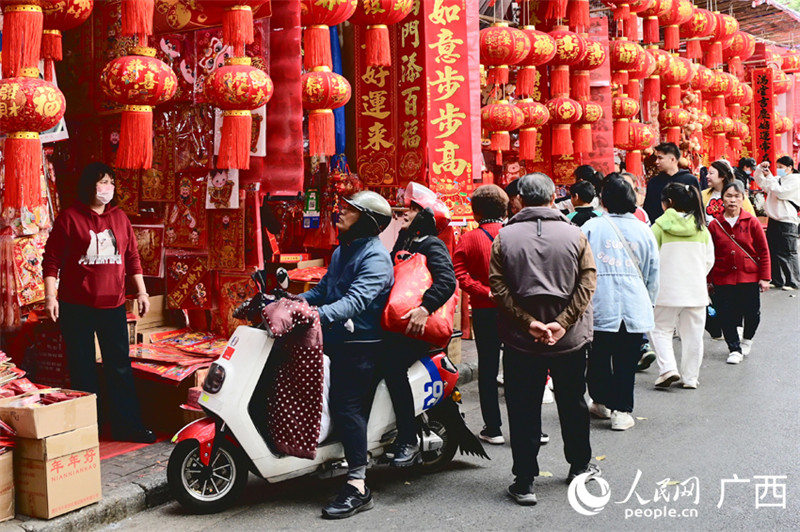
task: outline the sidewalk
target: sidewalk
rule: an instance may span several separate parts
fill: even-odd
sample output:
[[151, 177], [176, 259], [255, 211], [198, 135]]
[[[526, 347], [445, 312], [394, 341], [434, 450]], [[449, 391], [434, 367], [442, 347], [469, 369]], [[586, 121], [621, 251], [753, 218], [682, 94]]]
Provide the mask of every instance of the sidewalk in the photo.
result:
[[[101, 466], [103, 497], [100, 502], [81, 509], [50, 520], [42, 520], [20, 515], [15, 519], [0, 524], [0, 532], [84, 532], [108, 524], [115, 523], [142, 511], [161, 505], [171, 500], [166, 481], [166, 470], [168, 458], [173, 446], [169, 441], [164, 441], [127, 453], [103, 460]], [[463, 385], [477, 379], [477, 353], [473, 340], [463, 340], [462, 345], [462, 361], [458, 366], [460, 374], [458, 385]]]

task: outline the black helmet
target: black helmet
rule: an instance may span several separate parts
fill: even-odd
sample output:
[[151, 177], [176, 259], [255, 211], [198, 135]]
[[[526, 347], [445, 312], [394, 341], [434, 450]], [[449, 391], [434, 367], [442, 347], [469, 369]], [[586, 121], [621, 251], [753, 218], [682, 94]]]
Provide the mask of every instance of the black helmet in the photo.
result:
[[391, 208], [387, 200], [377, 193], [372, 191], [360, 191], [343, 200], [373, 221], [377, 229], [377, 234], [381, 232], [387, 227], [391, 220], [392, 215]]

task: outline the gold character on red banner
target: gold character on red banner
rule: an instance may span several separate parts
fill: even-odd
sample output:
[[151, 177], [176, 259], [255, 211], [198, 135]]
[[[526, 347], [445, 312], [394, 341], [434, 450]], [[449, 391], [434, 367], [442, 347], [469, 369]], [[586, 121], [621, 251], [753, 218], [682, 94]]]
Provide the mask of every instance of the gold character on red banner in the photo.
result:
[[443, 172], [447, 172], [457, 177], [461, 176], [467, 168], [472, 165], [463, 159], [456, 158], [456, 151], [462, 147], [450, 141], [445, 141], [442, 147], [435, 150], [438, 153], [442, 153], [442, 158], [440, 163], [433, 163], [434, 173], [439, 174]]
[[414, 20], [405, 22], [401, 28], [401, 46], [406, 47], [406, 40], [408, 37], [412, 37], [411, 46], [416, 48], [420, 45], [419, 24], [419, 20]]
[[421, 138], [419, 134], [419, 121], [415, 119], [412, 121], [405, 121], [403, 124], [403, 131], [401, 135], [401, 140], [403, 148], [408, 149], [414, 149], [419, 148], [421, 142]]
[[374, 123], [369, 129], [367, 144], [363, 148], [375, 151], [391, 148], [394, 144], [385, 139], [387, 132], [384, 125], [380, 123]]
[[418, 98], [416, 92], [421, 90], [421, 87], [410, 87], [402, 91], [401, 94], [404, 100], [405, 114], [408, 116], [418, 116], [417, 104]]
[[461, 54], [455, 53], [455, 49], [464, 44], [464, 40], [455, 38], [453, 32], [443, 27], [437, 36], [438, 41], [428, 46], [429, 48], [437, 50], [437, 56], [435, 59], [436, 63], [454, 64], [461, 58]]
[[362, 112], [362, 116], [369, 116], [378, 119], [384, 119], [390, 115], [390, 110], [385, 109], [388, 92], [386, 91], [371, 91], [366, 95], [362, 96], [364, 112]]
[[460, 20], [460, 16], [459, 15], [461, 8], [457, 5], [446, 7], [443, 5], [445, 0], [435, 0], [433, 9], [428, 19], [435, 24], [441, 25]]
[[376, 67], [367, 65], [366, 72], [361, 78], [364, 83], [376, 85], [377, 87], [382, 88], [385, 86], [385, 78], [389, 75], [389, 71], [383, 66]]
[[436, 101], [441, 101], [450, 99], [461, 86], [461, 83], [465, 82], [464, 76], [460, 75], [457, 70], [448, 65], [446, 65], [443, 71], [436, 70], [437, 79], [430, 82], [431, 86], [436, 87], [437, 93], [442, 95], [434, 100]]
[[439, 117], [433, 120], [431, 123], [437, 126], [441, 134], [435, 138], [446, 138], [456, 133], [463, 123], [461, 119], [466, 119], [466, 114], [459, 108], [451, 103], [447, 103], [444, 109], [439, 109]]
[[411, 83], [417, 80], [421, 75], [423, 68], [417, 64], [417, 53], [415, 52], [409, 55], [403, 55], [401, 58], [402, 63], [401, 68], [401, 75], [400, 82], [407, 82]]

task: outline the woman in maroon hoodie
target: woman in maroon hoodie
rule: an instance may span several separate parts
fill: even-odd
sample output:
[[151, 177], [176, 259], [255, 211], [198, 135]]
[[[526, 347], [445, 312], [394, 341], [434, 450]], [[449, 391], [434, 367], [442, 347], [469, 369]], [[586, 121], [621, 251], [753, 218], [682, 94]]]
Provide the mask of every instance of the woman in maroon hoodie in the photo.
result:
[[[761, 224], [756, 217], [741, 208], [747, 193], [740, 181], [735, 180], [722, 188], [722, 196], [724, 211], [715, 217], [708, 227], [714, 243], [715, 263], [708, 277], [714, 291], [716, 311], [720, 319], [723, 334], [729, 350], [728, 364], [739, 364], [750, 352], [753, 338], [760, 320], [760, 293], [769, 289], [771, 266], [767, 241]], [[740, 340], [737, 328], [744, 321], [743, 339]]]
[[59, 321], [66, 348], [72, 388], [97, 394], [99, 386], [96, 370], [94, 337], [96, 333], [101, 351], [110, 411], [102, 413], [101, 418], [111, 423], [113, 439], [146, 443], [155, 442], [156, 436], [142, 424], [130, 363], [125, 302], [125, 274], [132, 276], [136, 285], [140, 316], [147, 313], [150, 303], [143, 279], [136, 239], [127, 215], [115, 205], [113, 169], [97, 161], [85, 167], [78, 184], [78, 203], [59, 214], [48, 239], [43, 260], [43, 269], [47, 313], [53, 321]]

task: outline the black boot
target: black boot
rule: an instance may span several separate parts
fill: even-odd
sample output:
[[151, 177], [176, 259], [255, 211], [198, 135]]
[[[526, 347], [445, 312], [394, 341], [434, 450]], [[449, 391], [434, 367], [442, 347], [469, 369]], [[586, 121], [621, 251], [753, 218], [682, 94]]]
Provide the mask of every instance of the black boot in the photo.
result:
[[356, 487], [351, 484], [346, 483], [335, 498], [326, 506], [322, 510], [322, 517], [326, 519], [342, 519], [350, 517], [359, 512], [366, 511], [374, 507], [374, 501], [370, 489], [365, 486], [365, 493], [361, 494]]
[[421, 463], [422, 459], [419, 446], [415, 444], [401, 444], [396, 450], [390, 464], [393, 467], [409, 467]]

